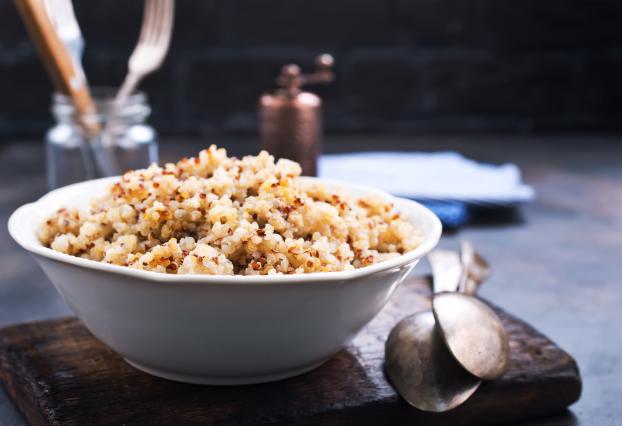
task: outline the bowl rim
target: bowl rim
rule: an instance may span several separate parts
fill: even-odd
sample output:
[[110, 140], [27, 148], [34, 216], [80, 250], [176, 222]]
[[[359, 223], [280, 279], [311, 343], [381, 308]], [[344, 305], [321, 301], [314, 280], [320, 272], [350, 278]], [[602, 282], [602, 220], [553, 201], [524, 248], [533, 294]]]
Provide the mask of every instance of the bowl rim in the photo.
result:
[[330, 186], [356, 190], [381, 195], [419, 215], [427, 216], [432, 226], [429, 232], [423, 232], [424, 239], [417, 248], [394, 258], [353, 270], [283, 275], [218, 275], [196, 274], [169, 274], [153, 271], [148, 271], [86, 259], [59, 252], [40, 244], [36, 238], [34, 244], [28, 240], [25, 233], [34, 232], [34, 227], [19, 230], [18, 223], [20, 218], [39, 205], [52, 199], [57, 195], [79, 186], [99, 185], [119, 179], [120, 175], [85, 181], [69, 185], [50, 191], [35, 201], [21, 206], [12, 213], [8, 221], [8, 232], [19, 245], [32, 254], [44, 257], [53, 261], [87, 269], [132, 277], [152, 282], [169, 283], [182, 283], [258, 285], [281, 284], [296, 282], [323, 282], [348, 281], [406, 265], [426, 255], [437, 245], [442, 233], [442, 225], [437, 216], [427, 208], [416, 201], [391, 195], [381, 190], [372, 187], [340, 181], [305, 176], [301, 179], [317, 181]]

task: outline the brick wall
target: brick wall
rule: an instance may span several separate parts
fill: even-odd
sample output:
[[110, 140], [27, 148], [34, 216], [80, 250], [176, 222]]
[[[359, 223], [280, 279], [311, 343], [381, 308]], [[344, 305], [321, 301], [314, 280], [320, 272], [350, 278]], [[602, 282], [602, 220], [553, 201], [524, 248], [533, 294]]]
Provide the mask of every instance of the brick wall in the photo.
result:
[[[260, 93], [274, 87], [274, 79], [283, 63], [294, 62], [310, 68], [314, 55], [327, 51], [336, 57], [337, 81], [330, 86], [315, 89], [326, 99], [326, 125], [332, 131], [473, 131], [622, 130], [622, 1], [616, 0], [282, 0], [179, 0], [171, 52], [163, 68], [146, 80], [142, 87], [149, 93], [153, 108], [152, 124], [165, 133], [208, 135], [256, 131], [256, 103]], [[0, 0], [0, 136], [39, 135], [51, 122], [48, 111], [51, 88], [10, 0]], [[75, 7], [88, 43], [84, 66], [92, 85], [120, 85], [140, 24], [143, 3], [137, 0], [75, 0]]]

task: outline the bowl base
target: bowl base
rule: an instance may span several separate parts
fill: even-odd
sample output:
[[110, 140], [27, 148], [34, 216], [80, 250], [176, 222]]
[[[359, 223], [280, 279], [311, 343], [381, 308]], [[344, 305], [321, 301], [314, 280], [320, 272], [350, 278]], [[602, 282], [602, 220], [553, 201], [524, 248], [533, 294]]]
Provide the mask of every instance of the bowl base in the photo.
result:
[[126, 362], [135, 368], [151, 375], [174, 381], [195, 384], [225, 386], [255, 384], [269, 382], [285, 379], [308, 372], [322, 365], [326, 360], [299, 368], [270, 374], [245, 376], [219, 376], [199, 375], [183, 374], [165, 371], [144, 366], [125, 358]]

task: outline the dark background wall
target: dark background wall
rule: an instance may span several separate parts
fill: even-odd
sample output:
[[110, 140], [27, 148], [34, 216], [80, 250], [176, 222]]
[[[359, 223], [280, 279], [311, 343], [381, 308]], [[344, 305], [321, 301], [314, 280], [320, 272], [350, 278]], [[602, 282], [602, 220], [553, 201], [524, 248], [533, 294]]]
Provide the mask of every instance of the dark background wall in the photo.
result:
[[[176, 24], [171, 52], [163, 68], [145, 81], [142, 88], [148, 92], [153, 106], [152, 123], [164, 133], [195, 135], [253, 133], [256, 127], [256, 104], [260, 93], [274, 87], [274, 79], [283, 63], [295, 62], [309, 69], [316, 54], [329, 51], [336, 57], [337, 82], [315, 90], [325, 97], [327, 128], [332, 131], [570, 131], [575, 130], [622, 131], [622, 1], [592, 0], [182, 0], [177, 2]], [[48, 112], [51, 87], [10, 0], [0, 0], [0, 137], [37, 136], [52, 122]], [[125, 73], [127, 60], [138, 34], [142, 12], [141, 0], [75, 0], [75, 6], [87, 43], [85, 67], [92, 85], [119, 85]]]

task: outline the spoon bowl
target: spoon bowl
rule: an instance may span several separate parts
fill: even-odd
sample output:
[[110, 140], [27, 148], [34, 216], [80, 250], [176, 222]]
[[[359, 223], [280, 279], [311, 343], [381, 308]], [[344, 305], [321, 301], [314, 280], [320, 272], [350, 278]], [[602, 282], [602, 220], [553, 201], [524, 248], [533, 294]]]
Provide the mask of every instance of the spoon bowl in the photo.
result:
[[433, 302], [433, 313], [438, 326], [438, 330], [451, 354], [466, 370], [476, 377], [486, 380], [492, 380], [502, 375], [507, 370], [509, 355], [509, 347], [508, 338], [500, 319], [490, 307], [480, 300], [474, 297], [460, 293], [443, 293], [435, 295]]
[[424, 311], [404, 318], [393, 328], [386, 343], [385, 367], [390, 380], [401, 396], [411, 405], [423, 411], [436, 412], [448, 411], [462, 404], [475, 392], [481, 383], [480, 379], [472, 375], [461, 366], [448, 350], [438, 330], [432, 311]]

